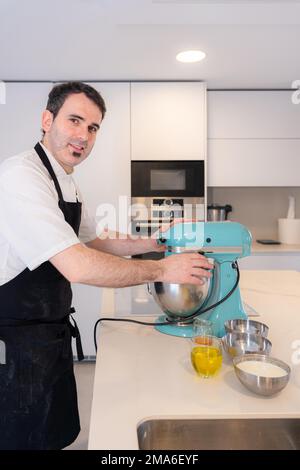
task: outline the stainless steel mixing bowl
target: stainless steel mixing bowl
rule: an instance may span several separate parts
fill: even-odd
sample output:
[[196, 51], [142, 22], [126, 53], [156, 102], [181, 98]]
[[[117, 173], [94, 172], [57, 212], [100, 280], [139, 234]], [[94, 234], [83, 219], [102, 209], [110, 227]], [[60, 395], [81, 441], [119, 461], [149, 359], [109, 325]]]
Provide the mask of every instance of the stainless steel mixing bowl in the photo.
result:
[[252, 334], [236, 332], [228, 333], [222, 338], [222, 343], [225, 350], [232, 358], [239, 355], [252, 353], [269, 354], [271, 351], [272, 346], [271, 342], [267, 339], [258, 334]]
[[[251, 391], [260, 395], [269, 396], [279, 392], [286, 386], [289, 380], [291, 370], [289, 366], [282, 361], [266, 355], [256, 354], [247, 354], [233, 358], [234, 369], [237, 376], [241, 383]], [[242, 370], [238, 365], [245, 361], [256, 361], [274, 365], [282, 369], [282, 374], [280, 377], [272, 376], [265, 376], [263, 372], [252, 373]]]
[[238, 319], [233, 319], [231, 320], [227, 320], [224, 324], [225, 329], [226, 333], [232, 333], [233, 331], [237, 332], [253, 334], [258, 334], [263, 337], [267, 337], [269, 329], [268, 326], [263, 323], [256, 321], [252, 320]]
[[149, 284], [149, 290], [155, 300], [165, 314], [167, 315], [168, 319], [177, 321], [184, 320], [184, 318], [196, 312], [202, 306], [206, 299], [209, 291], [210, 283], [210, 279], [206, 278], [203, 278], [205, 281], [203, 285], [183, 284], [170, 284], [159, 282]]

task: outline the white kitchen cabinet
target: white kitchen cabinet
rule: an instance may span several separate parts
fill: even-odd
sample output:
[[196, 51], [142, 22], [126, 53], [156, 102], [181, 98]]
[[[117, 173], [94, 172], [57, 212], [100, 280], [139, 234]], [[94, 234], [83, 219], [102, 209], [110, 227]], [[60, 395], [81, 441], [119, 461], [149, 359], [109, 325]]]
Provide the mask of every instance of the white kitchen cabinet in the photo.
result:
[[26, 150], [32, 148], [41, 137], [41, 118], [42, 112], [46, 107], [49, 92], [52, 87], [52, 83], [49, 82], [45, 83], [5, 83], [6, 93], [6, 104], [0, 104], [0, 130], [1, 134], [0, 145], [0, 161]]
[[212, 91], [208, 93], [208, 186], [299, 186], [300, 158], [300, 105], [292, 104], [292, 91], [269, 91]]
[[300, 139], [300, 105], [293, 104], [292, 99], [293, 94], [292, 90], [284, 91], [254, 91], [212, 91], [208, 92], [208, 137], [211, 139], [292, 139], [296, 138]]
[[[96, 216], [96, 211], [103, 208], [103, 215], [110, 209], [114, 209], [118, 219], [119, 213], [119, 196], [123, 196], [123, 204], [130, 199], [130, 83], [91, 83], [102, 95], [106, 103], [107, 113], [101, 125], [94, 148], [87, 160], [78, 167], [75, 172], [75, 178], [79, 185], [85, 201], [91, 210], [92, 214]], [[95, 323], [100, 316], [100, 310], [102, 292], [101, 288], [83, 285], [73, 285], [74, 303], [77, 312], [75, 317], [81, 332], [84, 354], [90, 358], [95, 356], [95, 352], [93, 340], [93, 328]], [[120, 208], [121, 218], [126, 221], [125, 206]], [[111, 228], [119, 228], [117, 218], [116, 225], [112, 219]], [[100, 213], [98, 219], [101, 220]]]
[[199, 82], [140, 82], [131, 84], [131, 160], [200, 160], [206, 158], [206, 84]]
[[208, 186], [221, 186], [225, 187], [236, 186], [264, 186], [268, 187], [279, 186], [299, 186], [300, 182], [300, 139], [209, 139], [208, 142], [208, 155], [207, 164]]

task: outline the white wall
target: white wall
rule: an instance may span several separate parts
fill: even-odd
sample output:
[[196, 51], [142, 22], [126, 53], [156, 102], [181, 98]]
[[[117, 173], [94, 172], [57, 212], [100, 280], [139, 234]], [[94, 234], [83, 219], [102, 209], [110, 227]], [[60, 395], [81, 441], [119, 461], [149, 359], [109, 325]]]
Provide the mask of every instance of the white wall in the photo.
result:
[[8, 157], [19, 153], [25, 150], [32, 148], [41, 137], [41, 115], [46, 106], [49, 91], [52, 87], [52, 83], [6, 83], [6, 104], [0, 104], [0, 161]]

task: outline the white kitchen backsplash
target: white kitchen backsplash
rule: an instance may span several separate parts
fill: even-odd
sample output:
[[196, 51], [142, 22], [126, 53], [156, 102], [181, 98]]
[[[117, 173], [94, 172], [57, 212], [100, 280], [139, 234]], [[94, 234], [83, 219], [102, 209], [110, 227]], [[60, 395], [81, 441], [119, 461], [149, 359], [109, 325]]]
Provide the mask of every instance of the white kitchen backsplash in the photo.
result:
[[289, 196], [294, 196], [296, 203], [296, 210], [295, 217], [300, 219], [300, 187], [208, 187], [208, 203], [228, 204], [232, 205], [233, 210], [229, 215], [229, 219], [244, 224], [251, 232], [254, 239], [261, 238], [274, 239], [278, 239], [278, 218], [286, 217], [288, 206]]

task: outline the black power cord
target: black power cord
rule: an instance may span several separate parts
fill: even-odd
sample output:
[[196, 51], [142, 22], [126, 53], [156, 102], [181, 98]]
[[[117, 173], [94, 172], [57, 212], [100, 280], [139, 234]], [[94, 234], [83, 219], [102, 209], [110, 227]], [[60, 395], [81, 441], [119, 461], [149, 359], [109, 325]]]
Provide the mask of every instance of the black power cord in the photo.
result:
[[179, 318], [178, 320], [163, 322], [145, 322], [136, 320], [128, 319], [113, 318], [107, 317], [108, 318], [103, 317], [96, 321], [94, 328], [94, 342], [96, 353], [97, 351], [97, 340], [96, 336], [98, 323], [99, 324], [104, 321], [121, 322], [133, 323], [148, 326], [161, 326], [173, 324], [178, 324], [179, 322], [184, 325], [185, 324], [189, 324], [193, 318], [208, 311], [213, 309], [227, 300], [233, 293], [236, 289], [239, 283], [240, 277], [240, 273], [237, 261], [232, 263], [232, 268], [237, 271], [237, 278], [235, 283], [231, 290], [227, 293], [224, 297], [214, 304], [201, 310], [201, 308], [194, 313], [183, 318]]

